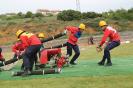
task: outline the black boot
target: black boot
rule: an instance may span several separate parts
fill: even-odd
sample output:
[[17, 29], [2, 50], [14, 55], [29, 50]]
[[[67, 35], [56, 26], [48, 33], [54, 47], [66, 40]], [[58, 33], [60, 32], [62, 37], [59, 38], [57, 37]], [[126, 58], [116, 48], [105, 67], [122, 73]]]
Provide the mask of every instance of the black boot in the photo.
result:
[[98, 65], [103, 66], [105, 62], [105, 58], [106, 59], [104, 55], [102, 59], [99, 63], [98, 61]]
[[24, 65], [23, 63], [21, 66], [21, 71], [24, 71], [25, 70]]
[[39, 69], [38, 65], [35, 65], [35, 70], [38, 70]]
[[74, 62], [70, 62], [71, 65], [76, 65], [78, 64]]
[[107, 66], [112, 66], [112, 63], [111, 62], [107, 62], [106, 65]]
[[21, 76], [25, 77], [31, 75], [31, 72], [29, 68], [26, 68], [24, 71], [24, 72]]
[[111, 59], [109, 58], [107, 58], [107, 61], [106, 66], [112, 66]]
[[105, 62], [101, 61], [97, 63], [99, 64], [97, 65], [103, 66], [105, 64], [103, 63]]

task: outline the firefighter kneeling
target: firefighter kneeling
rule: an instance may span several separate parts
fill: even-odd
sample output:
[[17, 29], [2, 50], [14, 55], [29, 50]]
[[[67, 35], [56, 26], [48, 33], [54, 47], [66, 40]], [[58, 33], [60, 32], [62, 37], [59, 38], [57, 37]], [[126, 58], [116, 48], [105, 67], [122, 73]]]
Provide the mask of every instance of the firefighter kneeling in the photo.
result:
[[[63, 56], [61, 56], [61, 49], [60, 48], [57, 48], [53, 49], [43, 49], [41, 52], [40, 61], [41, 65], [46, 65], [48, 62], [51, 66], [52, 67], [56, 66], [57, 67], [57, 71], [60, 73], [63, 66], [63, 65], [67, 63], [66, 58]], [[53, 60], [53, 61], [52, 62], [52, 60]]]

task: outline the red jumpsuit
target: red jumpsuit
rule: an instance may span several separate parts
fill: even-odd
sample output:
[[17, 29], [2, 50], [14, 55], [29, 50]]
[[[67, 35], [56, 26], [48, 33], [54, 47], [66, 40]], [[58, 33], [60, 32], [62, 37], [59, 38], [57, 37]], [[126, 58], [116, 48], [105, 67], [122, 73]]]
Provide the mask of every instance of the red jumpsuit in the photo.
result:
[[29, 47], [27, 46], [36, 45], [40, 45], [41, 43], [40, 39], [35, 35], [31, 33], [24, 33], [20, 36], [20, 40], [22, 41], [22, 46], [25, 48]]
[[70, 31], [69, 36], [69, 37], [67, 41], [68, 42], [73, 45], [76, 45], [77, 42], [79, 37], [78, 37], [75, 35], [79, 32], [79, 28], [77, 27], [72, 26], [68, 26], [64, 29], [68, 30], [69, 33]]
[[49, 58], [48, 57], [52, 55], [59, 54], [61, 53], [61, 49], [59, 48], [55, 49], [47, 49], [49, 50], [44, 49], [41, 51], [40, 62], [42, 64], [46, 64], [48, 62]]
[[22, 52], [20, 51], [24, 51], [24, 47], [23, 47], [21, 42], [19, 42], [15, 43], [12, 47], [12, 51], [17, 55], [18, 55]]
[[117, 31], [113, 28], [109, 26], [103, 31], [104, 33], [104, 37], [103, 35], [102, 39], [100, 43], [100, 46], [102, 46], [105, 42], [108, 37], [109, 37], [109, 42], [114, 41], [120, 41], [120, 36]]
[[3, 56], [1, 52], [0, 54], [0, 61], [4, 60], [3, 59]]
[[[59, 48], [55, 49], [51, 49], [45, 50], [44, 48], [41, 52], [40, 63], [42, 64], [46, 64], [48, 61], [50, 56], [52, 55], [53, 56], [59, 54], [61, 54], [61, 49]], [[62, 68], [62, 67], [66, 62], [65, 57], [61, 56], [63, 57], [59, 57], [56, 61], [57, 66], [58, 68]]]
[[3, 57], [2, 52], [2, 48], [0, 46], [0, 61], [4, 61], [5, 59]]

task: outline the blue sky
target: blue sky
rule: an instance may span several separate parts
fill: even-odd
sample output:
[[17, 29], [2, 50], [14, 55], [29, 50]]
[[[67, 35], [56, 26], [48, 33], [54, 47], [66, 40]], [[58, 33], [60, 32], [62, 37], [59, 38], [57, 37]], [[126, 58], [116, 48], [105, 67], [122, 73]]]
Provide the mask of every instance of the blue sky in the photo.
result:
[[[42, 9], [59, 10], [75, 9], [74, 10], [76, 9], [76, 0], [1, 0], [0, 3], [0, 14], [4, 13], [19, 12], [25, 12], [29, 11], [36, 12], [37, 9]], [[94, 11], [95, 12], [103, 12], [111, 10], [121, 9], [122, 8], [126, 9], [133, 8], [133, 0], [80, 0], [80, 7], [82, 12]]]

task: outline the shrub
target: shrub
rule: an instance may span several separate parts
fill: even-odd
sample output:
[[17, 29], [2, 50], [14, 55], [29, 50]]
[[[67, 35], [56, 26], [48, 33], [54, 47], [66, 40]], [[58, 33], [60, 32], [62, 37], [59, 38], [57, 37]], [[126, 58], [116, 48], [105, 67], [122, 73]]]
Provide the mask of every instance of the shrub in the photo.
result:
[[25, 18], [29, 18], [33, 17], [33, 13], [29, 11], [25, 14]]
[[57, 20], [69, 21], [76, 20], [80, 20], [81, 18], [81, 12], [73, 10], [65, 10], [63, 11], [57, 15]]
[[18, 18], [24, 18], [25, 15], [21, 12], [17, 13]]
[[103, 15], [93, 12], [88, 12], [86, 13], [82, 13], [82, 19], [94, 18], [101, 17]]
[[33, 16], [38, 17], [43, 17], [45, 16], [41, 13], [37, 13]]

